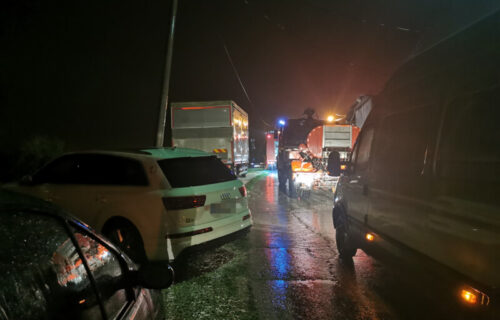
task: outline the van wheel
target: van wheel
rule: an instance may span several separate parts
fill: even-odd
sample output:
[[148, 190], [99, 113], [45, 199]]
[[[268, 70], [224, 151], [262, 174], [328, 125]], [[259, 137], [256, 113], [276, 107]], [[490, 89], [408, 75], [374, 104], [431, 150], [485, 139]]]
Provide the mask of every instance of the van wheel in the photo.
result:
[[345, 221], [336, 228], [336, 242], [337, 248], [340, 258], [345, 259], [351, 259], [357, 253], [357, 248], [355, 244], [351, 234], [349, 231], [349, 224]]
[[145, 252], [144, 245], [142, 238], [139, 232], [135, 226], [131, 223], [127, 221], [123, 220], [124, 221], [116, 221], [104, 226], [103, 230], [103, 234], [125, 253], [135, 262], [141, 264], [147, 261], [147, 257]]

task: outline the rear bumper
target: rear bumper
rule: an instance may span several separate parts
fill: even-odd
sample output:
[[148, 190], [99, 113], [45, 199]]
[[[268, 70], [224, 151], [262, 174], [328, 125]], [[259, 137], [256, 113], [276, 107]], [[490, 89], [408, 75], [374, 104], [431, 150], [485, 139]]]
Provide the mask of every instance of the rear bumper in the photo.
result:
[[211, 241], [231, 234], [247, 228], [253, 225], [253, 221], [251, 215], [250, 210], [246, 210], [242, 212], [223, 219], [218, 220], [208, 224], [198, 225], [193, 228], [176, 230], [173, 234], [181, 234], [186, 232], [206, 229], [211, 228], [211, 231], [195, 235], [176, 238], [167, 238], [165, 242], [170, 260], [174, 260], [184, 249]]

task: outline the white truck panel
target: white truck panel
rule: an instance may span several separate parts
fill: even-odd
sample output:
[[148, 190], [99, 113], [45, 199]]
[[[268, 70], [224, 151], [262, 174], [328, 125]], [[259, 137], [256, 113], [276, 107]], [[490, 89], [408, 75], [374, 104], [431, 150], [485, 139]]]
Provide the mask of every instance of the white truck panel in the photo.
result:
[[234, 166], [248, 165], [249, 159], [249, 131], [248, 114], [235, 103], [229, 100], [219, 101], [185, 102], [171, 104], [172, 126], [172, 140], [174, 146], [198, 149], [215, 154], [225, 162]]

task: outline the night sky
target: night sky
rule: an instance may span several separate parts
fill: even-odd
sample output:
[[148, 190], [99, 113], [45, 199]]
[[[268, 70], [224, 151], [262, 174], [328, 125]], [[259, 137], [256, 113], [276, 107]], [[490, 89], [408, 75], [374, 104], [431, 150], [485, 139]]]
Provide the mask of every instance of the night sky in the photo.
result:
[[[376, 94], [399, 65], [412, 55], [500, 7], [499, 0], [413, 0], [409, 1], [391, 0], [305, 0], [301, 1], [255, 0], [179, 0], [170, 93], [170, 101], [233, 99], [249, 113], [252, 136], [259, 137], [275, 123], [277, 116], [300, 117], [304, 108], [314, 108], [322, 119], [329, 112], [344, 113], [360, 94]], [[2, 44], [1, 107], [0, 112], [2, 147], [11, 148], [34, 135], [48, 135], [63, 139], [69, 149], [138, 147], [154, 145], [170, 15], [170, 1], [75, 1], [8, 0], [3, 6], [1, 40]], [[247, 99], [237, 77], [237, 73], [248, 93]], [[228, 53], [234, 64], [234, 68], [230, 65]]]

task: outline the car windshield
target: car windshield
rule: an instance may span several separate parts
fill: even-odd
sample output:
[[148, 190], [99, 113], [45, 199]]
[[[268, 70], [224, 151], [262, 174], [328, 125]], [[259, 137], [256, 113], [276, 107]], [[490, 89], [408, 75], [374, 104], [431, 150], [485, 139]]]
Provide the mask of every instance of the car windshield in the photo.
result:
[[236, 178], [232, 172], [217, 158], [213, 156], [209, 156], [207, 157], [188, 157], [169, 159], [159, 160], [158, 163], [166, 177], [172, 187], [177, 188], [206, 185], [211, 184], [235, 180]]

